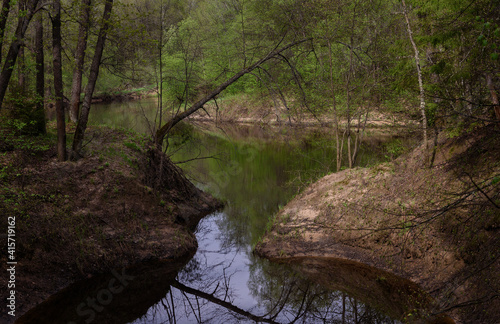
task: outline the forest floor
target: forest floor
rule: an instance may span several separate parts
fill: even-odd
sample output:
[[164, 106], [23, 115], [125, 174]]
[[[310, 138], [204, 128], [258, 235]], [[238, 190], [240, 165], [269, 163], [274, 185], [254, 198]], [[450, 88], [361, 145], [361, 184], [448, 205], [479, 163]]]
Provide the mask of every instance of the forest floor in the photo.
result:
[[[0, 306], [2, 323], [9, 323], [54, 293], [78, 280], [115, 269], [122, 269], [144, 261], [159, 260], [174, 261], [193, 254], [197, 247], [197, 241], [191, 230], [204, 215], [221, 207], [220, 203], [188, 183], [189, 195], [183, 190], [168, 189], [164, 186], [154, 188], [144, 185], [145, 176], [151, 178], [144, 170], [145, 158], [145, 139], [133, 133], [100, 127], [90, 127], [87, 131], [88, 142], [84, 148], [86, 157], [76, 162], [57, 162], [55, 147], [55, 135], [34, 137], [17, 135], [15, 129], [2, 129], [0, 133], [0, 195], [1, 233], [7, 233], [8, 221], [13, 221], [15, 232], [15, 295], [16, 301], [15, 318], [7, 315], [7, 304], [3, 301]], [[7, 287], [9, 278], [4, 270], [4, 275], [0, 276], [0, 287]], [[2, 251], [0, 263], [6, 266], [8, 254]], [[7, 234], [0, 237], [1, 245], [7, 250]], [[6, 301], [10, 290], [2, 289], [1, 300]]]
[[[500, 263], [500, 214], [499, 210], [500, 178], [500, 136], [493, 125], [475, 130], [468, 135], [451, 139], [443, 135], [438, 142], [434, 163], [431, 169], [421, 147], [393, 161], [368, 168], [355, 168], [327, 175], [308, 187], [276, 214], [272, 227], [256, 247], [256, 254], [273, 260], [292, 264], [306, 272], [335, 271], [325, 260], [347, 259], [383, 269], [409, 279], [421, 286], [433, 299], [433, 306], [423, 312], [424, 316], [448, 314], [457, 323], [500, 323], [499, 277]], [[444, 316], [439, 323], [447, 323]], [[409, 312], [402, 317], [409, 318]]]

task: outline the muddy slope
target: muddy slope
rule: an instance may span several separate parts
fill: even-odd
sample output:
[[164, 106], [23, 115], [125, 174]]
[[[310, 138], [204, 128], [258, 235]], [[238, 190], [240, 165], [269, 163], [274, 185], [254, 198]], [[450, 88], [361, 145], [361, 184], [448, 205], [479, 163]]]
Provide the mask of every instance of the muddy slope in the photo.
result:
[[499, 270], [500, 180], [500, 137], [495, 127], [486, 127], [460, 138], [450, 139], [444, 136], [440, 139], [432, 168], [426, 167], [423, 151], [419, 149], [390, 163], [386, 163], [367, 169], [359, 168], [328, 175], [308, 187], [279, 212], [271, 229], [257, 246], [256, 251], [259, 255], [277, 260], [285, 261], [297, 257], [312, 256], [344, 258], [361, 262], [387, 270], [412, 280], [428, 291], [436, 301], [431, 313], [448, 312], [459, 322], [470, 323], [500, 323], [498, 292], [500, 288]]
[[[172, 260], [192, 254], [197, 248], [197, 241], [189, 228], [195, 225], [202, 216], [219, 207], [220, 203], [197, 189], [189, 183], [178, 189], [170, 185], [166, 186], [158, 182], [154, 173], [143, 171], [154, 163], [154, 156], [144, 151], [144, 139], [132, 133], [104, 128], [91, 128], [87, 135], [89, 142], [85, 148], [87, 157], [76, 162], [57, 162], [53, 143], [44, 139], [24, 139], [25, 146], [17, 142], [9, 144], [0, 157], [2, 174], [0, 181], [0, 209], [2, 217], [1, 232], [7, 233], [7, 217], [15, 217], [16, 245], [16, 314], [17, 318], [35, 305], [72, 282], [114, 269], [121, 269], [144, 261], [161, 260]], [[164, 168], [163, 181], [175, 180], [183, 183], [174, 169]], [[13, 318], [7, 315], [6, 303], [1, 303], [2, 323], [12, 322]], [[1, 275], [0, 286], [7, 287], [7, 275]], [[2, 269], [7, 261], [7, 255], [2, 252]], [[7, 297], [7, 290], [1, 290], [1, 298], [5, 301]], [[7, 238], [2, 235], [1, 242], [5, 248]], [[12, 142], [12, 138], [4, 137], [3, 142]]]

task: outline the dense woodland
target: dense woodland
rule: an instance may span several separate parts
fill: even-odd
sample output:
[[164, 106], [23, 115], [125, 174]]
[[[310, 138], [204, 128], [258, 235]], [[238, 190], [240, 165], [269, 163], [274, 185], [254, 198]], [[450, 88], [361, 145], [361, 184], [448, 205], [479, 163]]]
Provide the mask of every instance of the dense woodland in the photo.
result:
[[[277, 119], [290, 122], [302, 116], [331, 116], [337, 139], [338, 155], [347, 154], [350, 167], [354, 164], [359, 133], [355, 131], [374, 112], [399, 113], [420, 123], [424, 140], [443, 131], [453, 137], [482, 124], [500, 120], [500, 109], [498, 100], [500, 27], [499, 21], [500, 1], [425, 0], [379, 1], [374, 0], [344, 1], [250, 0], [200, 1], [153, 0], [137, 1], [89, 0], [83, 1], [3, 0], [0, 20], [1, 60], [0, 95], [1, 113], [8, 122], [30, 133], [45, 132], [44, 108], [53, 102], [58, 110], [59, 160], [66, 160], [64, 120], [78, 124], [69, 157], [79, 159], [92, 97], [97, 93], [109, 93], [143, 87], [155, 88], [161, 98], [156, 123], [158, 131], [154, 137], [160, 143], [173, 125], [212, 100], [222, 100], [226, 97], [257, 98], [272, 105]], [[345, 137], [348, 143], [344, 149], [341, 137]], [[337, 157], [337, 169], [341, 168], [341, 158]], [[347, 121], [341, 128], [339, 120]]]

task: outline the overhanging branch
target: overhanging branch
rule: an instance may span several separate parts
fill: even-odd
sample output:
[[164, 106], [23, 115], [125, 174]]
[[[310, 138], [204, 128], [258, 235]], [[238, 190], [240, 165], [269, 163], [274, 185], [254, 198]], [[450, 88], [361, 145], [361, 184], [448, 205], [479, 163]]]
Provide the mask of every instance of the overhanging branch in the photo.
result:
[[203, 107], [203, 105], [214, 98], [220, 93], [244, 75], [251, 72], [265, 62], [285, 51], [297, 45], [310, 40], [310, 38], [307, 38], [290, 43], [282, 48], [276, 49], [270, 52], [264, 57], [249, 67], [243, 69], [227, 80], [202, 99], [195, 103], [188, 109], [174, 116], [156, 132], [156, 137], [155, 139], [157, 144], [161, 143], [168, 132], [178, 123]]

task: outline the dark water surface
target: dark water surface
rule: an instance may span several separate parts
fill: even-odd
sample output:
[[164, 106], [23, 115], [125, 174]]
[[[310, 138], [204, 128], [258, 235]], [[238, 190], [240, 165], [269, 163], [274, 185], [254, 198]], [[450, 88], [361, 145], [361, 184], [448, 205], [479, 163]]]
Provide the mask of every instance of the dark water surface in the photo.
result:
[[[337, 260], [301, 260], [296, 267], [271, 263], [252, 254], [252, 249], [266, 230], [269, 219], [304, 186], [333, 167], [335, 154], [333, 141], [328, 139], [324, 131], [283, 128], [266, 129], [259, 126], [224, 126], [205, 125], [195, 128], [185, 125], [180, 127], [170, 139], [168, 151], [196, 184], [227, 202], [224, 210], [209, 215], [200, 222], [196, 230], [199, 247], [197, 252], [191, 260], [175, 264], [158, 262], [112, 273], [78, 283], [53, 296], [46, 302], [30, 312], [32, 318], [53, 315], [51, 323], [305, 323], [398, 323], [405, 311], [405, 301], [411, 293], [411, 283], [387, 273], [359, 264]], [[151, 128], [145, 118], [154, 119], [155, 100], [92, 107], [90, 123], [133, 129], [148, 134]], [[386, 152], [382, 149], [389, 138], [372, 139], [361, 148], [359, 159], [362, 165], [373, 164], [386, 158]], [[128, 280], [122, 291], [119, 287], [124, 275]], [[41, 323], [44, 321], [26, 320], [25, 323]], [[93, 298], [98, 306], [90, 304]]]

